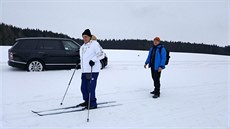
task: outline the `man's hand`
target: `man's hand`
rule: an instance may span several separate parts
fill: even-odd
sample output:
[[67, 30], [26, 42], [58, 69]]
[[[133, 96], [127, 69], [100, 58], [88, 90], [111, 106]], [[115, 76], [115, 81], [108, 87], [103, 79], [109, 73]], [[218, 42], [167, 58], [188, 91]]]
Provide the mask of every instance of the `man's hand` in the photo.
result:
[[158, 72], [161, 72], [163, 70], [160, 66], [158, 69]]
[[92, 61], [92, 60], [90, 60], [89, 64], [92, 68], [95, 64], [96, 63]]
[[145, 70], [147, 68], [147, 64], [145, 64], [144, 66]]

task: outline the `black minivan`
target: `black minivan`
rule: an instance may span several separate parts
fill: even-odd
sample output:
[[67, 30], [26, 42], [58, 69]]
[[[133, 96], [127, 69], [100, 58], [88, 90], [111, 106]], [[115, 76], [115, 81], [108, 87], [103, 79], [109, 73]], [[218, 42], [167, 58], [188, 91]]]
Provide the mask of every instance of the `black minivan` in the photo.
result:
[[[16, 43], [8, 50], [8, 54], [9, 58], [8, 65], [14, 67], [25, 69], [29, 71], [41, 71], [51, 69], [65, 69], [80, 68], [80, 57], [79, 53], [80, 45], [74, 41], [70, 39], [61, 38], [39, 37], [32, 37], [28, 38], [20, 38], [16, 39]], [[101, 60], [102, 66], [103, 69], [107, 64], [107, 57], [105, 57], [105, 58]]]

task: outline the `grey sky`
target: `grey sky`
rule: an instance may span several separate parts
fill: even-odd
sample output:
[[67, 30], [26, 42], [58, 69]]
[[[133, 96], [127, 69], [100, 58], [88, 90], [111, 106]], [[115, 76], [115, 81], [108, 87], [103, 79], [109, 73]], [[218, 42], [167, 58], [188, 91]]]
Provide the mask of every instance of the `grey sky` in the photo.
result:
[[38, 28], [44, 30], [50, 30], [56, 32], [61, 32], [76, 38], [81, 38], [81, 33], [87, 28], [91, 29], [92, 33], [101, 39], [131, 39], [129, 38], [138, 39], [146, 39], [150, 40], [156, 36], [160, 36], [164, 40], [196, 42], [201, 43], [217, 44], [222, 46], [229, 45], [228, 38], [228, 32], [229, 26], [228, 24], [229, 0], [115, 0], [66, 0], [2, 0], [1, 5], [1, 22], [25, 28]]

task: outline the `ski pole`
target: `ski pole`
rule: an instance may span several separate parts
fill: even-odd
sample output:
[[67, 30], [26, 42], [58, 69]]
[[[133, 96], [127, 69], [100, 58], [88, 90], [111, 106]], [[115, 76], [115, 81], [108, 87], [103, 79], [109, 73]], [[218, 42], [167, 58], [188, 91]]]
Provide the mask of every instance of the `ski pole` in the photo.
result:
[[78, 64], [76, 64], [76, 66], [72, 75], [69, 82], [63, 97], [61, 102], [60, 105], [62, 105], [68, 90], [71, 83], [76, 70], [78, 66]]
[[89, 91], [88, 89], [89, 93], [89, 97], [88, 104], [88, 111], [87, 118], [87, 122], [89, 122], [90, 106], [90, 104], [91, 98], [90, 100], [91, 96], [91, 91], [92, 77], [92, 65], [91, 67], [90, 80], [90, 82], [88, 86]]

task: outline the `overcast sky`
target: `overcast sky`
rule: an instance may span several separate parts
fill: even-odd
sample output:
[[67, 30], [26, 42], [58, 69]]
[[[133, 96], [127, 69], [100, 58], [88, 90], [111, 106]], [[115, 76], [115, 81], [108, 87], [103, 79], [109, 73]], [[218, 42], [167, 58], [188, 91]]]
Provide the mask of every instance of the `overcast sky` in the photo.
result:
[[24, 28], [36, 28], [44, 30], [50, 30], [55, 32], [59, 32], [67, 34], [72, 37], [81, 38], [81, 33], [87, 28], [100, 39], [146, 39], [150, 40], [157, 36], [164, 40], [193, 42], [211, 44], [217, 44], [222, 46], [229, 45], [228, 29], [230, 29], [228, 19], [230, 10], [229, 9], [229, 0], [1, 0], [1, 5], [0, 22], [2, 22]]

